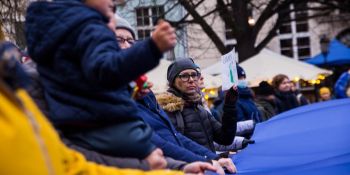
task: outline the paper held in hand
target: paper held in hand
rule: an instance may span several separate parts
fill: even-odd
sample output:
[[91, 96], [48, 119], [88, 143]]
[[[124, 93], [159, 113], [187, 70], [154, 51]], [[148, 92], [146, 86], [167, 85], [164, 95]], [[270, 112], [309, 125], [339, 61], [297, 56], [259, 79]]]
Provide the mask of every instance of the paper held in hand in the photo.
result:
[[237, 70], [236, 64], [237, 56], [234, 49], [232, 51], [226, 54], [221, 57], [222, 69], [222, 89], [223, 91], [227, 90], [233, 86], [234, 85], [236, 86], [238, 81]]

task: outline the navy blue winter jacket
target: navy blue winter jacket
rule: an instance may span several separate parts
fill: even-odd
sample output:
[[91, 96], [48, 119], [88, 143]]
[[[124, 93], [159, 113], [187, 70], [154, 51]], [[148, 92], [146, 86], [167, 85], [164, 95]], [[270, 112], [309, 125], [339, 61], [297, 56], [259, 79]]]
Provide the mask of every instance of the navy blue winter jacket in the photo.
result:
[[36, 63], [40, 74], [50, 112], [49, 117], [53, 124], [77, 145], [109, 155], [115, 156], [144, 158], [156, 147], [151, 143], [152, 129], [144, 123], [138, 113], [136, 104], [130, 97], [127, 87], [127, 83], [153, 68], [158, 64], [162, 54], [151, 39], [147, 39], [126, 50], [120, 50], [114, 32], [107, 27], [108, 20], [98, 12], [86, 6], [78, 0], [57, 0], [52, 2], [44, 2], [40, 1], [32, 3], [27, 10], [26, 23], [26, 34], [29, 54]]
[[334, 87], [334, 90], [336, 98], [346, 98], [348, 97], [346, 93], [347, 88], [349, 87], [350, 81], [350, 73], [348, 72], [344, 72], [344, 74], [343, 72], [337, 81]]
[[154, 130], [152, 138], [152, 142], [158, 147], [162, 149], [165, 155], [174, 159], [188, 162], [201, 161], [207, 161], [211, 159], [215, 159], [219, 157], [210, 150], [182, 135], [181, 133], [177, 132], [164, 110], [159, 106], [153, 93], [151, 92], [141, 100], [138, 101], [141, 114], [143, 118]]
[[237, 115], [238, 121], [253, 120], [258, 123], [262, 121], [260, 112], [253, 100], [253, 97], [251, 92], [249, 88], [239, 88], [238, 86], [239, 97], [237, 103]]

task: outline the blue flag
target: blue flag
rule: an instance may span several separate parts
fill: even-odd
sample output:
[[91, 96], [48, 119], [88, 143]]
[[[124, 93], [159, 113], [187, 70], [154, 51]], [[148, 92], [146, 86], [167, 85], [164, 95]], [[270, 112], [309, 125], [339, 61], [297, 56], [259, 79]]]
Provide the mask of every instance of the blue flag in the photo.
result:
[[350, 98], [343, 100], [336, 100], [314, 104], [302, 107], [283, 113], [257, 125], [252, 139], [255, 140], [255, 144], [250, 145], [232, 158], [238, 170], [238, 174], [247, 175], [294, 175], [298, 174], [315, 175], [341, 175], [350, 174]]

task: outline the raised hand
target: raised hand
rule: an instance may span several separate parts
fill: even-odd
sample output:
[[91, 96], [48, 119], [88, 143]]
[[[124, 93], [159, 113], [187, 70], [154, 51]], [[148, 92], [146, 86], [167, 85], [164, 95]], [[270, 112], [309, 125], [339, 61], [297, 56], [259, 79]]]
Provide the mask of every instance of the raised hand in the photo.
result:
[[155, 28], [154, 32], [153, 32], [151, 37], [161, 52], [165, 52], [175, 47], [176, 43], [176, 38], [175, 29], [167, 22], [163, 20], [160, 20]]

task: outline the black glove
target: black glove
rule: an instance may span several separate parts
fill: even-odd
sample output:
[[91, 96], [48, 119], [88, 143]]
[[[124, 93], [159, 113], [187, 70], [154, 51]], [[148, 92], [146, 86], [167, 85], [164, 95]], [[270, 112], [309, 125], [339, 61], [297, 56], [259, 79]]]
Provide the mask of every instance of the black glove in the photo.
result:
[[254, 140], [246, 139], [244, 139], [242, 143], [242, 149], [248, 146], [248, 144], [253, 144], [256, 142]]
[[219, 154], [219, 157], [222, 158], [229, 158], [229, 153], [230, 155], [229, 151], [225, 151], [227, 152], [223, 152]]
[[234, 89], [232, 88], [234, 87], [231, 88], [226, 92], [224, 104], [227, 105], [236, 105], [236, 104], [238, 97], [238, 91]]

